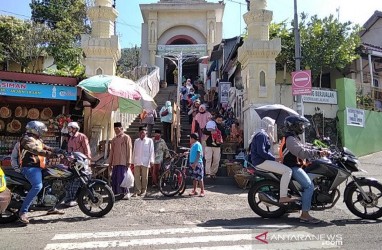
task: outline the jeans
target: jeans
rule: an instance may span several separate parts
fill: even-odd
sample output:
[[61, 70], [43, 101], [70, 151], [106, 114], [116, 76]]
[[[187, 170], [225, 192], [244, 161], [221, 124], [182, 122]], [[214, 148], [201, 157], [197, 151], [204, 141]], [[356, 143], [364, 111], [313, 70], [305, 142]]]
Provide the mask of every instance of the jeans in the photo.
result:
[[31, 205], [34, 199], [38, 194], [41, 190], [43, 186], [42, 179], [42, 170], [41, 168], [33, 167], [22, 167], [21, 172], [24, 176], [30, 183], [32, 186], [27, 195], [22, 205], [20, 210], [20, 214], [24, 214], [24, 213], [28, 212], [29, 208]]
[[292, 175], [295, 180], [300, 184], [303, 190], [302, 195], [302, 211], [305, 212], [309, 211], [311, 207], [311, 203], [312, 197], [314, 190], [314, 186], [312, 182], [309, 177], [303, 169], [299, 167], [292, 167]]

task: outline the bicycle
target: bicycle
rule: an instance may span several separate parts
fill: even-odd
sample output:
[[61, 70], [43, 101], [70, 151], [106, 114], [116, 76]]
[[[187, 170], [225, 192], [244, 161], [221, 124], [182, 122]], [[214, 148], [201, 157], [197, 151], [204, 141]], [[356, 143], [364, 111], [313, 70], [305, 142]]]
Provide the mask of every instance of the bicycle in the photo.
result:
[[177, 153], [173, 150], [169, 150], [170, 155], [170, 159], [162, 165], [161, 169], [161, 173], [159, 179], [159, 189], [162, 194], [167, 197], [171, 197], [179, 194], [179, 195], [183, 194], [186, 188], [186, 172], [188, 160], [188, 154], [183, 154]]

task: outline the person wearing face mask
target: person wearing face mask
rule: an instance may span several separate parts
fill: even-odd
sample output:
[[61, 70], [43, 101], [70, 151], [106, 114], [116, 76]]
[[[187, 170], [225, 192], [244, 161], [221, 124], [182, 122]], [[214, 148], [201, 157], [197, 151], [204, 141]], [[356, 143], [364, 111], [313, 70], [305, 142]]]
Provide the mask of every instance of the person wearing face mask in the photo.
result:
[[202, 132], [202, 131], [205, 127], [207, 123], [210, 119], [212, 117], [211, 113], [207, 111], [206, 107], [207, 106], [203, 104], [199, 106], [199, 111], [194, 118], [192, 124], [191, 132], [194, 133], [198, 133], [200, 140], [204, 150], [205, 144], [206, 134], [205, 136]]
[[168, 148], [165, 141], [161, 138], [161, 131], [159, 130], [155, 130], [154, 132], [154, 136], [153, 140], [154, 144], [154, 149], [155, 157], [153, 166], [150, 170], [152, 179], [152, 186], [153, 188], [158, 187], [159, 181], [158, 183], [159, 177], [159, 173], [160, 167], [163, 162], [164, 159], [169, 157], [169, 153]]
[[275, 157], [271, 152], [272, 146], [274, 142], [274, 127], [275, 121], [269, 117], [264, 117], [261, 121], [260, 129], [254, 134], [251, 144], [251, 160], [252, 164], [258, 168], [280, 174], [282, 175], [280, 183], [280, 194], [279, 203], [285, 203], [292, 202], [296, 201], [296, 198], [291, 198], [287, 196], [288, 187], [292, 174], [292, 169], [278, 162]]
[[123, 127], [121, 122], [115, 122], [114, 127], [115, 136], [111, 142], [111, 146], [108, 161], [109, 165], [112, 169], [112, 179], [111, 183], [112, 189], [117, 199], [123, 199], [126, 195], [129, 200], [130, 193], [128, 188], [123, 188], [120, 186], [124, 178], [126, 171], [130, 166], [132, 162], [132, 141], [129, 135], [125, 134], [123, 131]]
[[195, 117], [199, 110], [199, 105], [200, 107], [201, 103], [199, 99], [197, 99], [193, 101], [190, 98], [191, 102], [189, 108], [188, 114], [189, 118], [189, 124], [192, 124], [193, 118]]
[[160, 115], [160, 119], [162, 123], [163, 127], [163, 134], [164, 140], [168, 143], [172, 142], [171, 141], [171, 128], [173, 117], [173, 110], [171, 105], [171, 101], [166, 101], [164, 106], [161, 109], [159, 113]]
[[[89, 162], [91, 158], [91, 152], [88, 137], [84, 134], [79, 132], [80, 128], [79, 124], [76, 122], [71, 122], [67, 124], [68, 129], [69, 137], [67, 145], [67, 150], [70, 154], [70, 152], [80, 152], [87, 156]], [[66, 196], [64, 201], [66, 206], [72, 207], [77, 205], [77, 202], [75, 201], [75, 197], [81, 183], [79, 177], [70, 182], [66, 189]]]

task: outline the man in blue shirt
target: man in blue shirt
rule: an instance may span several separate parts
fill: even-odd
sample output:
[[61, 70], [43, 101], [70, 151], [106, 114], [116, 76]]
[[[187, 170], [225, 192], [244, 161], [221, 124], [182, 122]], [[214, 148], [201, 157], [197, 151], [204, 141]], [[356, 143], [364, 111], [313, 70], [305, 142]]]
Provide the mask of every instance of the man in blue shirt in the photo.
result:
[[189, 159], [191, 170], [191, 177], [193, 181], [193, 190], [190, 192], [189, 196], [194, 196], [198, 194], [196, 191], [197, 185], [199, 184], [201, 190], [200, 191], [200, 197], [204, 197], [205, 195], [204, 188], [204, 184], [203, 180], [204, 172], [203, 159], [202, 161], [203, 155], [203, 151], [201, 143], [198, 141], [199, 137], [197, 133], [194, 133], [189, 136], [190, 138], [190, 143], [191, 145]]

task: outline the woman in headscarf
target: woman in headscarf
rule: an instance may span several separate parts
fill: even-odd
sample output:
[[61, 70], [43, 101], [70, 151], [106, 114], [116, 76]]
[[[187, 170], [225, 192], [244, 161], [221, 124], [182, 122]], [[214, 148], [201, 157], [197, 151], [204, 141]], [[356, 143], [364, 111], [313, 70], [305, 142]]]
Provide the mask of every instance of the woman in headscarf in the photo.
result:
[[269, 117], [264, 117], [261, 121], [260, 130], [256, 133], [255, 133], [251, 142], [251, 160], [252, 164], [258, 168], [280, 174], [282, 175], [280, 182], [280, 194], [279, 203], [286, 203], [296, 201], [295, 197], [294, 199], [287, 196], [288, 187], [292, 174], [292, 169], [276, 161], [276, 157], [272, 154], [271, 149], [274, 142], [275, 126], [274, 128], [275, 121]]
[[195, 117], [199, 110], [199, 105], [200, 107], [201, 103], [199, 99], [196, 99], [196, 100], [192, 102], [191, 107], [190, 105], [188, 113], [189, 119], [189, 124], [192, 124], [193, 118]]
[[202, 133], [202, 129], [204, 129], [207, 123], [210, 119], [211, 117], [211, 113], [207, 111], [206, 107], [207, 106], [203, 104], [199, 106], [199, 108], [198, 112], [196, 115], [193, 120], [191, 130], [192, 133], [198, 133], [200, 140], [200, 141], [204, 147], [204, 142], [207, 136]]

